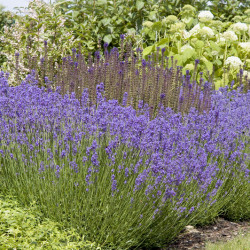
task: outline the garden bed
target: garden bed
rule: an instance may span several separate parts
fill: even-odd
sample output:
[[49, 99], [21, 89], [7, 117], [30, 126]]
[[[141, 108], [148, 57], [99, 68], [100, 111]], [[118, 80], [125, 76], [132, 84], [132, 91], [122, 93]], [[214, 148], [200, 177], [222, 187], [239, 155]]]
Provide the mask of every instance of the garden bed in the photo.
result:
[[[125, 8], [128, 0], [102, 0], [84, 1], [88, 8], [79, 1], [69, 6], [67, 0], [51, 6], [36, 0], [30, 4], [31, 14], [16, 18], [16, 23], [5, 27], [1, 37], [2, 51], [7, 59], [1, 66], [5, 71], [0, 71], [0, 188], [2, 195], [14, 195], [23, 207], [28, 207], [35, 203], [39, 208], [42, 217], [60, 224], [63, 229], [74, 228], [83, 244], [100, 246], [104, 249], [162, 249], [166, 246], [182, 249], [202, 248], [207, 240], [212, 241], [233, 236], [240, 227], [243, 231], [250, 226], [246, 224], [230, 222], [220, 218], [212, 224], [220, 216], [233, 221], [250, 219], [250, 187], [249, 183], [250, 163], [250, 96], [249, 64], [250, 12], [243, 3], [235, 6], [239, 14], [243, 9], [245, 15], [232, 18], [221, 0], [219, 5], [225, 7], [227, 18], [212, 7], [195, 2], [199, 11], [194, 7], [179, 1], [174, 12], [174, 0], [170, 8], [165, 1], [151, 1], [137, 0], [135, 5]], [[15, 227], [10, 229], [4, 226], [2, 236], [14, 239], [21, 234]], [[115, 14], [124, 11], [125, 24], [116, 19]], [[13, 222], [8, 209], [2, 211], [6, 219]], [[104, 9], [107, 16], [102, 17]]]

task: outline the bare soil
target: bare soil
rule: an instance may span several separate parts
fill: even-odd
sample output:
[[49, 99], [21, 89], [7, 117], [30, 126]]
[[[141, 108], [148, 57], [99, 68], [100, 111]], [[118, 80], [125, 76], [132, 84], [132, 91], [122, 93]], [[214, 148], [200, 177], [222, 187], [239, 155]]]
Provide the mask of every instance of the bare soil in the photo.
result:
[[171, 244], [167, 247], [159, 248], [159, 250], [182, 250], [201, 249], [205, 249], [205, 245], [207, 241], [214, 243], [220, 241], [228, 241], [241, 234], [245, 235], [246, 233], [250, 231], [250, 221], [240, 222], [231, 222], [226, 220], [222, 218], [218, 218], [214, 224], [201, 227], [197, 227], [195, 228], [191, 226], [187, 226], [185, 231], [179, 235], [177, 239]]

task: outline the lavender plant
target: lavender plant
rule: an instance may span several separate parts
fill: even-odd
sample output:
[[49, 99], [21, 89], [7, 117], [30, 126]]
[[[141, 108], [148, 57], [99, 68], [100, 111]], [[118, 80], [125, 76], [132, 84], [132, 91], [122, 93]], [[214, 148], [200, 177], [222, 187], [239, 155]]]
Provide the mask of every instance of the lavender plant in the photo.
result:
[[[164, 57], [165, 49], [159, 49], [146, 60], [142, 58], [142, 51], [139, 47], [135, 52], [132, 48], [132, 45], [128, 43], [124, 44], [124, 36], [121, 34], [121, 50], [114, 48], [108, 50], [108, 44], [104, 44], [104, 56], [98, 50], [93, 57], [89, 54], [87, 58], [80, 53], [76, 53], [76, 49], [72, 49], [72, 55], [63, 58], [62, 62], [58, 64], [54, 63], [53, 58], [47, 57], [47, 42], [44, 43], [44, 57], [41, 58], [40, 62], [34, 57], [25, 62], [30, 70], [37, 69], [36, 78], [40, 86], [45, 86], [52, 85], [54, 88], [59, 87], [62, 95], [75, 92], [77, 99], [80, 100], [82, 91], [88, 87], [90, 101], [96, 104], [96, 86], [102, 82], [104, 85], [104, 95], [108, 100], [115, 99], [122, 105], [123, 96], [126, 92], [127, 105], [132, 105], [135, 109], [143, 103], [147, 103], [151, 108], [151, 115], [157, 112], [159, 103], [165, 107], [170, 107], [175, 111], [184, 113], [189, 111], [192, 106], [200, 111], [209, 110], [211, 101], [211, 91], [215, 88], [212, 74], [207, 82], [202, 72], [198, 73], [198, 69], [200, 60], [196, 59], [194, 69], [191, 76], [189, 70], [186, 70], [186, 75], [182, 75], [182, 67], [177, 66], [177, 62], [173, 57]], [[241, 72], [237, 76], [237, 80], [233, 82], [234, 87], [243, 84], [246, 92], [250, 87], [250, 79]], [[17, 56], [16, 71], [16, 78], [18, 83], [19, 73], [19, 62]]]
[[[26, 205], [33, 200], [37, 201], [44, 215], [64, 223], [65, 226], [72, 226], [97, 244], [114, 249], [125, 249], [143, 246], [147, 247], [160, 246], [169, 242], [188, 224], [201, 224], [209, 222], [220, 213], [226, 210], [227, 206], [233, 202], [235, 207], [246, 206], [245, 216], [249, 216], [248, 194], [241, 184], [249, 182], [249, 165], [244, 150], [249, 146], [250, 92], [242, 94], [239, 90], [223, 91], [212, 95], [210, 112], [199, 112], [194, 108], [186, 115], [177, 114], [170, 108], [162, 107], [155, 119], [150, 119], [150, 107], [141, 102], [138, 111], [127, 105], [127, 94], [124, 95], [122, 107], [117, 100], [107, 100], [103, 97], [104, 83], [96, 86], [96, 103], [91, 104], [87, 88], [83, 91], [80, 102], [73, 91], [70, 95], [60, 95], [58, 87], [55, 92], [50, 88], [38, 87], [34, 71], [20, 86], [12, 87], [8, 85], [7, 77], [2, 71], [0, 81], [0, 136], [1, 142], [0, 153], [1, 188], [2, 192], [14, 194]], [[234, 196], [240, 192], [236, 203]]]

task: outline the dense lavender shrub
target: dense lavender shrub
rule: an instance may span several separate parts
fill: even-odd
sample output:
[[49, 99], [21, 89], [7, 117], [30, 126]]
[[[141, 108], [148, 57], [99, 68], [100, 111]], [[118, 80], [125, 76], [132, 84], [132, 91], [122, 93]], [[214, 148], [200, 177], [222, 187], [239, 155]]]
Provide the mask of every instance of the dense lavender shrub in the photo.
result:
[[[30, 57], [26, 63], [29, 69], [36, 69], [36, 78], [41, 86], [47, 86], [49, 82], [53, 87], [60, 87], [60, 93], [63, 95], [68, 93], [75, 92], [77, 100], [80, 100], [82, 91], [88, 87], [90, 102], [96, 103], [96, 86], [103, 81], [105, 92], [102, 94], [109, 100], [116, 99], [122, 105], [123, 95], [127, 92], [127, 105], [132, 105], [136, 110], [141, 100], [146, 103], [151, 107], [151, 113], [155, 114], [158, 109], [159, 102], [166, 107], [170, 107], [176, 112], [180, 111], [185, 114], [192, 106], [201, 111], [210, 109], [211, 95], [211, 90], [214, 89], [213, 75], [211, 75], [209, 81], [205, 81], [202, 74], [197, 72], [197, 67], [200, 60], [195, 60], [195, 68], [192, 77], [189, 71], [186, 71], [186, 75], [182, 75], [182, 67], [177, 66], [178, 62], [173, 60], [173, 57], [169, 58], [164, 56], [164, 50], [159, 49], [146, 60], [142, 58], [142, 49], [139, 48], [135, 51], [133, 51], [130, 44], [124, 44], [122, 39], [120, 52], [117, 48], [108, 49], [108, 45], [104, 43], [104, 54], [102, 55], [100, 51], [95, 52], [94, 57], [90, 55], [86, 58], [81, 54], [76, 53], [76, 49], [72, 49], [72, 55], [63, 58], [62, 62], [55, 63], [53, 58], [47, 58], [47, 45], [45, 42], [45, 48], [44, 57], [38, 62], [36, 57]], [[241, 75], [235, 83], [235, 85], [244, 83], [244, 90], [250, 89], [250, 80], [244, 79]], [[20, 82], [19, 77], [18, 60], [17, 63], [17, 83]]]
[[20, 86], [10, 87], [6, 77], [2, 71], [0, 81], [0, 174], [1, 182], [0, 188], [3, 192], [15, 194], [25, 205], [35, 199], [46, 216], [61, 221], [68, 226], [73, 226], [90, 239], [103, 246], [118, 249], [143, 246], [147, 247], [160, 246], [171, 241], [188, 224], [202, 224], [210, 222], [221, 212], [230, 215], [229, 204], [240, 210], [240, 217], [249, 217], [249, 157], [246, 153], [249, 147], [250, 101], [250, 92], [242, 93], [239, 89], [228, 92], [225, 88], [211, 95], [210, 112], [200, 112], [193, 107], [188, 114], [175, 113], [173, 109], [162, 106], [154, 120], [150, 116], [150, 106], [140, 101], [137, 112], [132, 106], [126, 105], [128, 95], [124, 95], [122, 107], [117, 100], [106, 100], [103, 96], [104, 84], [96, 85], [96, 104], [90, 105], [89, 91], [85, 89], [81, 96], [81, 103], [74, 93], [63, 95], [49, 88], [39, 88], [34, 75], [29, 75]]

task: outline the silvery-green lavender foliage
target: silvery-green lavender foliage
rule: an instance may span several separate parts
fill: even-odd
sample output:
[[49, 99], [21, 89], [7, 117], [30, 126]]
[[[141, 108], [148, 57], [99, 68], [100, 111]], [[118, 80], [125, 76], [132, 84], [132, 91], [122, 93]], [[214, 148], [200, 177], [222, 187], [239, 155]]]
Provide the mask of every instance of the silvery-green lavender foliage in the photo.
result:
[[147, 247], [160, 246], [171, 241], [187, 224], [203, 224], [211, 221], [220, 213], [227, 213], [228, 205], [234, 203], [234, 208], [241, 209], [240, 217], [249, 217], [249, 156], [244, 153], [249, 144], [250, 104], [250, 93], [241, 93], [240, 89], [229, 91], [222, 89], [212, 96], [212, 104], [210, 112], [199, 113], [194, 108], [186, 115], [176, 114], [169, 108], [162, 107], [156, 119], [150, 119], [149, 107], [140, 102], [138, 112], [130, 106], [126, 106], [128, 96], [124, 95], [123, 105], [119, 105], [117, 100], [104, 100], [103, 95], [104, 87], [103, 82], [96, 87], [97, 101], [95, 105], [89, 104], [88, 89], [83, 91], [81, 101], [77, 100], [74, 93], [63, 96], [49, 88], [38, 88], [34, 72], [25, 79], [20, 86], [10, 87], [6, 76], [2, 71], [0, 81], [0, 152], [1, 191], [17, 195], [22, 202], [26, 204], [33, 200], [37, 201], [44, 215], [76, 228], [89, 239], [103, 246], [118, 249], [143, 246]]

